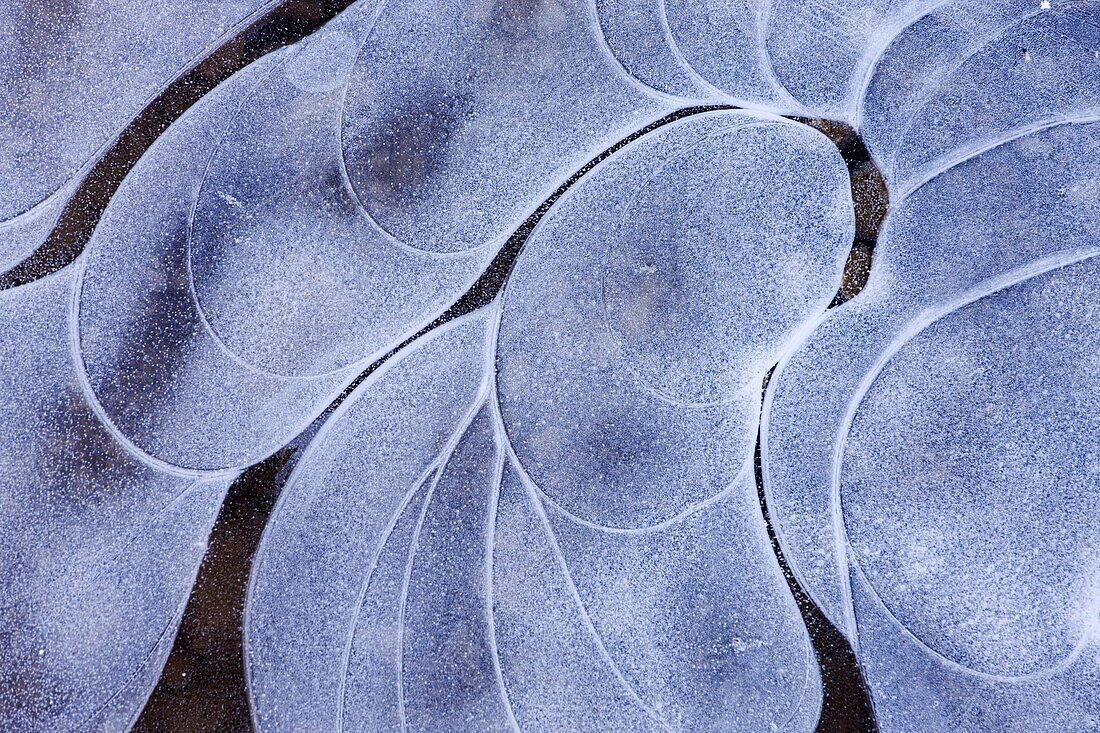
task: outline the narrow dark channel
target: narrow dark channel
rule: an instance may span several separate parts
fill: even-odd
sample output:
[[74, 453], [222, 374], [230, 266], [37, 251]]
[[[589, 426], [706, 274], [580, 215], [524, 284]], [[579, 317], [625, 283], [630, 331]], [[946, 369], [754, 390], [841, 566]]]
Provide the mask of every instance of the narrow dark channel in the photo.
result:
[[[808, 632], [818, 663], [822, 686], [822, 707], [815, 733], [877, 733], [878, 729], [871, 695], [852, 647], [848, 640], [825, 615], [794, 576], [779, 542], [765, 494], [762, 467], [762, 435], [758, 433], [755, 449], [754, 468], [759, 503], [773, 550]], [[817, 129], [830, 138], [837, 147], [848, 169], [855, 216], [855, 236], [842, 275], [842, 280], [829, 308], [837, 307], [857, 296], [867, 284], [879, 232], [887, 214], [889, 196], [885, 180], [858, 134], [848, 125], [829, 120], [791, 118]], [[774, 370], [774, 365], [764, 378], [761, 391], [761, 407]]]
[[[794, 576], [777, 537], [764, 489], [761, 446], [763, 437], [758, 433], [755, 449], [754, 466], [758, 498], [771, 546], [806, 627], [818, 664], [822, 687], [822, 706], [815, 733], [877, 733], [878, 729], [870, 693], [853, 649], [848, 640], [825, 615]], [[761, 392], [762, 400], [774, 371], [774, 366], [765, 377]]]
[[145, 152], [173, 122], [204, 96], [232, 75], [265, 55], [308, 36], [352, 4], [355, 0], [284, 0], [211, 51], [168, 85], [134, 117], [86, 174], [65, 206], [45, 242], [34, 252], [0, 276], [0, 290], [18, 287], [57, 272], [77, 258], [86, 246], [105, 209], [125, 177]]
[[[499, 294], [532, 230], [562, 195], [601, 162], [630, 143], [659, 128], [689, 116], [735, 107], [726, 104], [680, 108], [623, 138], [586, 163], [551, 194], [519, 226], [475, 283], [443, 314], [361, 372], [315, 421], [282, 450], [245, 470], [230, 487], [211, 534], [208, 547], [165, 667], [133, 730], [148, 733], [235, 733], [253, 730], [245, 676], [242, 640], [244, 604], [253, 557], [279, 494], [304, 447], [336, 409], [371, 374], [409, 343], [446, 323], [488, 305]], [[269, 53], [309, 36], [355, 0], [284, 0], [217, 47], [160, 92], [132, 120], [83, 178], [45, 242], [35, 252], [0, 276], [0, 290], [21, 286], [59, 271], [80, 256], [118, 186], [148, 148], [183, 113], [231, 75]], [[756, 477], [761, 509], [772, 546], [808, 630], [821, 672], [824, 695], [818, 733], [877, 732], [870, 694], [850, 645], [794, 578], [777, 539], [763, 490], [759, 436], [756, 449]], [[845, 124], [791, 117], [823, 132], [836, 144], [849, 168], [856, 216], [856, 236], [832, 308], [856, 296], [866, 283], [879, 228], [886, 213], [887, 195], [883, 180], [858, 135]]]
[[[358, 386], [402, 348], [442, 325], [488, 305], [500, 293], [532, 231], [562, 195], [601, 162], [630, 143], [663, 126], [693, 115], [734, 107], [715, 105], [683, 108], [653, 122], [612, 145], [584, 165], [542, 202], [510, 237], [476, 282], [443, 314], [362, 371], [316, 420], [284, 449], [244, 472], [231, 486], [210, 537], [210, 543], [165, 668], [134, 729], [143, 733], [208, 733], [253, 730], [246, 683], [242, 643], [244, 605], [252, 561], [275, 502], [302, 449], [331, 414]], [[849, 642], [819, 609], [792, 574], [777, 539], [763, 491], [759, 436], [756, 449], [756, 477], [761, 509], [772, 546], [809, 633], [821, 672], [823, 703], [817, 733], [872, 733], [877, 731], [870, 695]], [[855, 240], [832, 308], [856, 296], [866, 283], [877, 234], [886, 211], [886, 188], [861, 139], [847, 126], [826, 121], [798, 119], [824, 132], [836, 143], [850, 171], [857, 224]]]

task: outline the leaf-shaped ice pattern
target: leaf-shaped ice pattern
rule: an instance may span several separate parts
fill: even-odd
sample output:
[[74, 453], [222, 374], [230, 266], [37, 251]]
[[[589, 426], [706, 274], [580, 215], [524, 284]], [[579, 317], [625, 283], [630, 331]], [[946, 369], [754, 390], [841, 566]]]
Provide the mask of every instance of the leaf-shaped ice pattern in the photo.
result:
[[428, 1], [386, 4], [367, 39], [346, 93], [342, 135], [347, 174], [358, 202], [382, 229], [410, 247], [431, 252], [459, 252], [505, 238], [559, 184], [600, 150], [674, 108], [669, 100], [658, 98], [622, 70], [606, 47], [590, 0], [510, 0], [506, 2]]
[[[237, 708], [261, 730], [807, 730], [834, 725], [838, 686], [823, 625], [868, 678], [884, 730], [1100, 730], [1100, 579], [1097, 481], [1095, 255], [1100, 253], [1099, 23], [1095, 0], [753, 0], [746, 3], [596, 0], [294, 2], [269, 6], [259, 22], [211, 42], [257, 0], [185, 12], [169, 0], [136, 9], [70, 7], [27, 32], [45, 6], [37, 0], [0, 31], [0, 94], [10, 97], [4, 166], [18, 168], [0, 209], [0, 355], [11, 366], [0, 402], [0, 533], [14, 549], [0, 567], [13, 590], [0, 615], [6, 645], [0, 721], [16, 730], [127, 729], [144, 703], [183, 617], [182, 650], [201, 629], [184, 605], [230, 478], [249, 465], [272, 476], [240, 560], [255, 554], [246, 600], [243, 675]], [[888, 174], [892, 207], [867, 291], [851, 303], [854, 263], [873, 248], [881, 212], [860, 202], [880, 178], [851, 124]], [[212, 547], [238, 527], [223, 507]], [[234, 481], [227, 507], [252, 489]]]
[[830, 117], [852, 123], [856, 120], [861, 94], [871, 70], [883, 49], [898, 32], [946, 0], [772, 0], [770, 17], [766, 29], [766, 48], [775, 77], [785, 90], [808, 109], [818, 115]]
[[[1087, 458], [1097, 437], [1085, 412], [1096, 380], [1091, 314], [1081, 295], [1095, 290], [1092, 270], [1075, 269], [964, 308], [969, 301], [1099, 251], [1100, 215], [1096, 185], [1100, 171], [1100, 125], [1067, 123], [1009, 139], [937, 175], [897, 203], [886, 223], [871, 280], [861, 297], [830, 313], [816, 330], [780, 367], [765, 409], [764, 474], [779, 536], [792, 569], [829, 617], [858, 642], [884, 730], [1087, 730], [1097, 717], [1087, 702], [1096, 685], [1095, 653], [1082, 654], [1070, 665], [1071, 649], [1096, 634], [1096, 537], [1086, 530], [1071, 538], [1073, 515], [1095, 504], [1095, 478]], [[886, 376], [874, 382], [870, 414], [860, 400], [884, 363]], [[1056, 424], [1073, 425], [1071, 443], [1053, 434]], [[854, 416], [861, 431], [846, 444], [844, 435]], [[921, 333], [930, 321], [960, 308], [959, 312]], [[1048, 602], [1027, 593], [1052, 593]], [[848, 477], [852, 460], [862, 467]], [[1053, 489], [1059, 500], [1042, 498]]]
[[611, 658], [586, 613], [556, 545], [539, 499], [532, 496], [512, 461], [508, 461], [502, 478], [493, 541], [493, 614], [502, 674], [508, 681], [508, 694], [518, 724], [523, 731], [553, 731], [577, 729], [600, 731], [656, 731], [668, 729], [654, 708], [642, 702]]
[[402, 601], [402, 638], [400, 703], [408, 731], [464, 730], [504, 731], [516, 728], [501, 676], [490, 611], [492, 526], [502, 463], [502, 447], [497, 439], [491, 407], [483, 406], [458, 442], [437, 479], [416, 535], [415, 552], [411, 554]]
[[189, 245], [189, 261], [196, 299], [212, 332], [229, 351], [257, 369], [293, 376], [323, 374], [375, 357], [439, 314], [483, 269], [494, 252], [485, 248], [455, 258], [411, 249], [387, 237], [357, 205], [344, 171], [340, 134], [344, 86], [374, 12], [370, 5], [361, 5], [300, 45], [246, 96], [207, 167], [195, 205]]
[[981, 1], [946, 4], [908, 27], [886, 50], [870, 81], [861, 113], [864, 138], [898, 196], [953, 164], [1014, 135], [1074, 119], [1100, 118], [1100, 4], [1091, 1], [1045, 4], [1013, 0]]
[[207, 536], [229, 481], [159, 471], [118, 444], [87, 404], [78, 372], [74, 369], [69, 326], [73, 268], [0, 295], [0, 367], [5, 383], [0, 396], [0, 540], [0, 578], [5, 591], [0, 606], [0, 638], [5, 652], [0, 656], [0, 725], [7, 731], [114, 731], [128, 728], [144, 703], [167, 657], [187, 596], [206, 547]]
[[277, 450], [301, 430], [354, 375], [338, 375], [316, 379], [288, 379], [252, 368], [227, 351], [203, 321], [191, 288], [186, 258], [189, 214], [206, 165], [202, 151], [212, 149], [212, 131], [222, 130], [246, 93], [278, 59], [269, 58], [234, 77], [190, 112], [161, 137], [123, 183], [101, 221], [82, 263], [78, 332], [81, 361], [98, 409], [123, 440], [164, 463], [193, 469], [222, 470], [243, 467]]
[[[807, 634], [770, 545], [755, 490], [752, 452], [761, 379], [788, 339], [822, 312], [832, 297], [853, 228], [847, 173], [834, 146], [809, 127], [763, 114], [701, 113], [650, 132], [600, 163], [553, 206], [529, 239], [501, 302], [434, 337], [424, 337], [358, 388], [316, 438], [290, 480], [258, 553], [248, 600], [246, 639], [250, 692], [259, 729], [561, 730], [602, 726], [607, 729], [809, 730], [821, 709], [821, 689]], [[542, 480], [527, 476], [534, 443], [527, 431], [551, 420], [604, 434], [619, 442], [610, 449], [581, 441]], [[662, 504], [648, 483], [630, 503], [592, 480], [608, 456], [620, 466], [666, 463], [674, 500]], [[609, 383], [649, 435], [676, 429], [676, 447], [706, 445], [705, 466], [693, 447], [684, 452], [616, 435], [614, 410], [589, 407]], [[494, 365], [502, 403], [521, 405], [524, 394], [586, 380], [591, 391], [544, 399], [530, 421], [514, 408], [499, 412], [497, 390], [480, 383]], [[601, 369], [588, 371], [588, 351], [563, 340], [566, 336], [615, 349]], [[631, 322], [633, 279], [652, 297], [646, 322]], [[594, 509], [578, 519], [557, 504], [587, 494]], [[728, 186], [738, 192], [711, 202], [706, 194]], [[680, 235], [672, 262], [662, 259], [671, 237]], [[532, 639], [548, 639], [537, 659], [530, 658]], [[709, 270], [689, 271], [693, 257], [704, 257]], [[532, 372], [517, 372], [518, 358], [531, 358]], [[514, 450], [507, 434], [523, 436], [523, 450]], [[560, 327], [546, 328], [551, 312], [563, 318]], [[635, 529], [607, 529], [592, 518]], [[611, 239], [592, 240], [596, 231], [612, 231]], [[735, 328], [718, 315], [739, 314]]]
[[790, 337], [830, 303], [854, 232], [848, 175], [835, 148], [819, 132], [779, 118], [738, 112], [714, 112], [667, 125], [611, 159], [569, 192], [533, 233], [507, 286], [498, 365], [504, 421], [524, 467], [563, 509], [586, 520], [616, 527], [648, 526], [667, 519], [726, 488], [755, 440], [761, 380]]
[[700, 3], [658, 0], [635, 2], [624, 0], [595, 0], [605, 39], [619, 61], [630, 74], [653, 88], [668, 94], [690, 98], [723, 100], [754, 108], [765, 108], [790, 112], [801, 109], [773, 76], [764, 47], [764, 34], [769, 12], [767, 2], [733, 3]]
[[[816, 665], [801, 618], [775, 560], [760, 514], [750, 455], [727, 491], [693, 514], [655, 529], [618, 531], [582, 524], [551, 507], [544, 510], [536, 488], [513, 467], [502, 488], [501, 506], [515, 506], [508, 521], [541, 529], [530, 541], [559, 560], [562, 578], [550, 578], [558, 586], [565, 582], [607, 659], [616, 660], [620, 684], [652, 719], [645, 722], [676, 730], [809, 730], [817, 718], [821, 700]], [[558, 629], [559, 620], [541, 618], [544, 606], [516, 607], [525, 590], [508, 584], [519, 560], [504, 553], [519, 543], [498, 538], [502, 577], [494, 611], [500, 619], [501, 664], [518, 718], [526, 729], [585, 729], [591, 703], [569, 710], [569, 721], [550, 726], [540, 719], [555, 707], [546, 691], [510, 671], [531, 669], [519, 629], [530, 638], [543, 638]], [[582, 660], [545, 659], [531, 681], [574, 679], [585, 672]], [[599, 671], [586, 673], [607, 687]], [[611, 729], [634, 729], [620, 722]], [[574, 609], [572, 623], [582, 626]], [[520, 642], [513, 651], [507, 641]]]
[[0, 179], [6, 183], [0, 194], [0, 220], [6, 220], [31, 209], [63, 186], [141, 107], [143, 103], [216, 39], [263, 5], [265, 0], [220, 0], [196, 4], [182, 0], [154, 0], [142, 3], [98, 2], [54, 2], [33, 0], [5, 3], [0, 12], [0, 94]]
[[399, 718], [397, 667], [401, 644], [395, 625], [401, 618], [397, 604], [407, 583], [406, 563], [414, 533], [420, 534], [419, 510], [484, 393], [487, 328], [485, 316], [472, 316], [421, 342], [415, 342], [389, 366], [374, 373], [333, 416], [313, 442], [288, 483], [258, 551], [248, 602], [246, 629], [247, 660], [255, 720], [260, 730], [336, 730], [342, 717], [353, 730], [390, 729]]

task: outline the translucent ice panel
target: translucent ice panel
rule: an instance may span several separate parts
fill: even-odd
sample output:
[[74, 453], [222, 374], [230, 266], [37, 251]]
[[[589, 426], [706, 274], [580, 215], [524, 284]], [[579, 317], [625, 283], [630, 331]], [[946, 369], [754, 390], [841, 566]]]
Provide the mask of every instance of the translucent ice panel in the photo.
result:
[[717, 90], [709, 89], [709, 85], [692, 70], [682, 55], [670, 31], [663, 3], [658, 0], [596, 0], [596, 10], [603, 36], [616, 58], [627, 72], [649, 86], [664, 93], [688, 98], [719, 97]]
[[845, 442], [840, 487], [843, 514], [854, 556], [868, 583], [905, 628], [935, 652], [965, 668], [991, 675], [1012, 677], [1033, 674], [1060, 666], [1100, 625], [1100, 529], [1094, 519], [1100, 507], [1100, 305], [1094, 297], [1100, 281], [1100, 262], [1092, 259], [1033, 277], [960, 307], [892, 346], [886, 361], [860, 399]]
[[[261, 731], [336, 730], [342, 724], [349, 730], [388, 729], [402, 719], [400, 668], [405, 588], [408, 584], [408, 560], [439, 473], [472, 418], [484, 380], [486, 360], [486, 319], [479, 316], [456, 322], [449, 329], [415, 343], [360, 386], [313, 441], [286, 486], [257, 554], [247, 605], [246, 658], [255, 719]], [[491, 476], [483, 485], [492, 489]]]
[[643, 527], [663, 521], [727, 487], [755, 439], [761, 379], [795, 333], [825, 308], [835, 291], [854, 227], [847, 172], [835, 148], [819, 132], [781, 119], [735, 112], [698, 115], [661, 128], [606, 161], [573, 189], [532, 233], [506, 289], [497, 368], [504, 422], [524, 467], [562, 508], [586, 520], [617, 527]]
[[791, 95], [815, 115], [829, 117], [851, 123], [855, 121], [862, 89], [876, 60], [890, 40], [900, 31], [944, 0], [773, 0], [766, 32], [766, 48], [776, 78]]
[[277, 450], [305, 426], [351, 376], [336, 375], [322, 379], [289, 379], [248, 366], [226, 349], [206, 325], [195, 303], [187, 257], [190, 214], [211, 146], [250, 86], [258, 81], [277, 59], [269, 58], [239, 74], [199, 104], [159, 139], [126, 179], [103, 216], [82, 262], [77, 342], [87, 378], [101, 412], [123, 439], [164, 463], [193, 469], [218, 470], [246, 466]]
[[74, 275], [71, 268], [42, 281], [0, 294], [0, 370], [5, 376], [0, 398], [0, 584], [4, 589], [0, 623], [4, 652], [0, 657], [0, 722], [12, 733], [47, 730], [115, 731], [127, 728], [140, 711], [166, 659], [229, 479], [202, 481], [193, 476], [162, 472], [125, 450], [99, 420], [85, 399], [86, 388], [74, 366], [68, 323]]
[[1064, 121], [1100, 116], [1100, 5], [1093, 2], [1042, 3], [1002, 0], [998, 2], [947, 3], [913, 24], [891, 43], [878, 63], [863, 101], [861, 128], [870, 149], [899, 194], [954, 163], [1013, 136]]
[[[360, 46], [374, 19], [370, 6], [359, 6], [292, 50], [244, 96], [228, 127], [213, 131], [220, 139], [203, 172], [189, 230], [189, 264], [195, 298], [211, 331], [230, 353], [259, 370], [300, 378], [329, 373], [380, 355], [444, 311], [473, 281], [496, 251], [485, 246], [453, 257], [417, 250], [397, 241], [381, 230], [359, 205], [348, 180], [341, 145], [341, 119], [364, 114], [344, 109], [345, 89]], [[448, 224], [443, 223], [437, 232], [449, 239]]]
[[735, 3], [710, 0], [657, 0], [663, 9], [672, 42], [686, 64], [712, 85], [733, 99], [753, 107], [761, 106], [789, 113], [799, 111], [800, 105], [789, 94], [774, 74], [765, 41], [772, 32], [769, 28], [774, 12], [771, 0], [751, 0]]
[[64, 183], [141, 109], [142, 105], [220, 37], [264, 4], [264, 0], [221, 0], [197, 3], [180, 0], [152, 0], [148, 2], [81, 2], [57, 3], [41, 0], [6, 2], [0, 12], [0, 95], [0, 165], [0, 221], [8, 219], [40, 203]]
[[604, 44], [592, 0], [552, 2], [483, 2], [419, 0], [386, 4], [364, 45], [346, 93], [341, 131], [346, 172], [358, 201], [383, 230], [410, 247], [431, 252], [458, 252], [507, 237], [554, 188], [602, 149], [673, 108], [669, 100], [660, 100], [624, 72]]
[[[746, 462], [728, 490], [697, 512], [659, 528], [624, 532], [583, 525], [552, 508], [546, 509], [533, 487], [527, 492], [536, 512], [545, 513], [543, 528], [577, 605], [572, 623], [592, 637], [577, 652], [596, 641], [607, 668], [589, 672], [597, 686], [610, 670], [615, 673], [619, 696], [625, 694], [635, 703], [623, 712], [642, 713], [666, 729], [713, 731], [812, 730], [820, 706], [820, 683], [806, 631], [772, 551], [761, 516], [750, 462]], [[554, 675], [572, 678], [583, 671], [573, 653], [551, 661], [531, 679], [504, 677], [510, 689], [525, 690]], [[547, 690], [530, 690], [534, 719], [555, 709]], [[566, 729], [585, 728], [589, 707], [571, 710], [573, 717]], [[532, 629], [536, 637], [546, 636], [556, 627], [553, 615]], [[502, 643], [502, 660], [515, 660], [519, 654]], [[502, 587], [501, 597], [515, 601], [514, 594]], [[628, 715], [619, 719], [618, 730], [627, 729]], [[542, 611], [537, 607], [527, 610], [528, 616]]]

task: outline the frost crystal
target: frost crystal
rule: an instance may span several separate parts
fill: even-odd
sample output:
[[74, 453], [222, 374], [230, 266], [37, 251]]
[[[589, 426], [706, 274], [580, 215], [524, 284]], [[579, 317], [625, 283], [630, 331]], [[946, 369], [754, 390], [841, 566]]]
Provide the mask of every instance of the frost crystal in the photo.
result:
[[733, 731], [1046, 732], [1100, 730], [1100, 81], [1100, 4], [1094, 0], [440, 0], [51, 2], [30, 0], [0, 13], [0, 528], [0, 729], [7, 731]]

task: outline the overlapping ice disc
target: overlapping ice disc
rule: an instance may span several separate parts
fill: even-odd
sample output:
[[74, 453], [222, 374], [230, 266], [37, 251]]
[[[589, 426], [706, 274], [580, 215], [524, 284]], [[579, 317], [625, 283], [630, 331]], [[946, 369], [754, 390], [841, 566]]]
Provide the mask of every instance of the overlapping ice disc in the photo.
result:
[[243, 467], [268, 456], [298, 434], [352, 376], [337, 375], [319, 379], [289, 379], [244, 364], [211, 332], [196, 305], [187, 260], [189, 216], [205, 167], [205, 155], [246, 91], [271, 67], [268, 60], [238, 75], [189, 112], [159, 140], [126, 179], [106, 211], [82, 263], [76, 340], [83, 368], [99, 409], [123, 440], [166, 464], [192, 469], [215, 471]]
[[247, 604], [246, 653], [250, 691], [257, 724], [262, 731], [332, 729], [371, 730], [397, 725], [404, 714], [398, 695], [405, 587], [409, 584], [407, 563], [438, 473], [468, 423], [483, 383], [487, 334], [484, 316], [458, 322], [433, 338], [415, 342], [398, 360], [366, 381], [311, 444], [286, 488], [258, 551]]
[[0, 657], [0, 719], [5, 730], [20, 733], [47, 730], [114, 731], [128, 728], [143, 706], [168, 655], [192, 583], [206, 548], [206, 540], [229, 480], [207, 480], [162, 471], [126, 451], [88, 405], [86, 386], [74, 366], [69, 327], [74, 272], [71, 268], [35, 283], [0, 294], [0, 368], [5, 383], [0, 398], [0, 582], [5, 590], [0, 609], [0, 635], [5, 651]]
[[826, 306], [834, 294], [853, 229], [848, 176], [836, 149], [818, 132], [785, 120], [736, 112], [702, 114], [662, 128], [603, 163], [552, 210], [527, 243], [506, 289], [497, 366], [504, 423], [526, 470], [563, 509], [586, 520], [617, 527], [640, 527], [662, 522], [728, 486], [754, 441], [761, 380], [794, 333]]
[[0, 84], [0, 147], [0, 222], [30, 209], [63, 185], [95, 152], [121, 130], [143, 104], [225, 32], [263, 5], [263, 0], [220, 0], [195, 4], [181, 0], [157, 0], [139, 3], [54, 3], [32, 0], [7, 3], [0, 12]]
[[[1098, 436], [1086, 414], [1097, 374], [1088, 294], [1095, 291], [1090, 267], [1066, 265], [1099, 252], [1100, 216], [1095, 190], [1100, 137], [1098, 125], [1070, 123], [1007, 140], [932, 178], [897, 203], [886, 223], [870, 281], [862, 296], [831, 313], [778, 371], [766, 413], [765, 479], [781, 543], [798, 578], [828, 615], [859, 644], [877, 709], [888, 730], [959, 730], [988, 724], [992, 729], [1083, 727], [1095, 714], [1079, 703], [1042, 707], [1042, 697], [1072, 698], [1096, 683], [1094, 655], [1073, 653], [1096, 634], [1096, 551], [1087, 515], [1096, 499], [1090, 457]], [[1024, 280], [1030, 282], [968, 306], [969, 302]], [[910, 699], [924, 699], [935, 713], [917, 712]], [[1037, 275], [1061, 266], [1058, 276]]]

